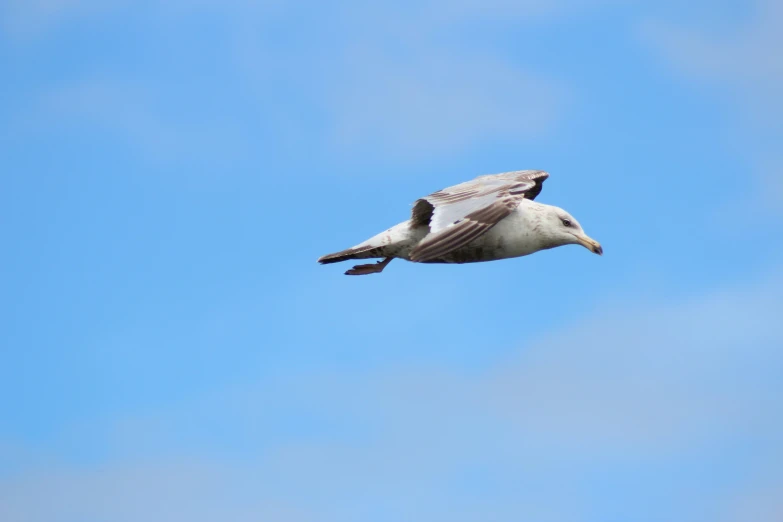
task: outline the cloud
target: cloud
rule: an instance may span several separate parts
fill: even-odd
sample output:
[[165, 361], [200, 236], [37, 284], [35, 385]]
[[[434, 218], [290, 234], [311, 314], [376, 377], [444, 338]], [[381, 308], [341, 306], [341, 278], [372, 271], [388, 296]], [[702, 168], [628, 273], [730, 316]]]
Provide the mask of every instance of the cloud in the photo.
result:
[[184, 521], [233, 520], [237, 521], [272, 520], [283, 522], [296, 522], [304, 520], [296, 508], [278, 504], [266, 497], [262, 503], [255, 500], [254, 481], [252, 475], [244, 475], [235, 469], [228, 471], [220, 464], [183, 460], [163, 463], [147, 463], [81, 470], [57, 470], [50, 468], [43, 472], [34, 472], [19, 481], [9, 484], [0, 479], [0, 519], [9, 522], [18, 522], [83, 520], [88, 521], [111, 520], [119, 522], [144, 520], [173, 522]]
[[[514, 359], [501, 361], [493, 368], [473, 371], [431, 366], [404, 366], [359, 372], [322, 369], [299, 374], [281, 373], [257, 383], [236, 386], [186, 406], [117, 424], [103, 435], [113, 457], [102, 466], [76, 468], [59, 465], [26, 469], [0, 480], [0, 516], [3, 520], [114, 519], [202, 520], [224, 512], [230, 519], [335, 520], [536, 520], [569, 521], [605, 520], [613, 513], [628, 519], [646, 505], [646, 520], [689, 520], [694, 513], [755, 513], [771, 518], [781, 508], [773, 493], [783, 487], [783, 423], [777, 413], [783, 367], [783, 331], [776, 315], [783, 305], [783, 275], [776, 274], [742, 286], [713, 291], [694, 299], [608, 306], [553, 335], [526, 342]], [[83, 427], [94, 435], [101, 427]]]
[[79, 19], [89, 19], [105, 15], [129, 3], [125, 0], [107, 0], [103, 2], [97, 2], [93, 0], [8, 0], [0, 9], [2, 16], [2, 28], [10, 35], [17, 38], [31, 38], [48, 32], [61, 25]]
[[[480, 25], [492, 21], [494, 34], [520, 30], [533, 22], [546, 23], [565, 12], [566, 2], [429, 2], [408, 4], [406, 11], [395, 5], [340, 3], [327, 12], [319, 13], [323, 20], [313, 21], [311, 12], [302, 15], [298, 30], [309, 36], [275, 58], [283, 64], [275, 69], [276, 82], [292, 86], [286, 91], [302, 97], [323, 120], [325, 150], [351, 156], [367, 151], [397, 159], [435, 156], [488, 143], [515, 143], [549, 135], [555, 128], [569, 97], [567, 87], [527, 65], [528, 57], [510, 56], [508, 50], [477, 34], [465, 36], [466, 28], [474, 27], [483, 35], [488, 30]], [[253, 31], [243, 42], [243, 63], [260, 84], [267, 85], [270, 71], [257, 65], [260, 55], [268, 65], [268, 41]]]
[[783, 67], [775, 51], [783, 46], [783, 5], [773, 0], [760, 0], [755, 3], [753, 13], [747, 21], [737, 23], [733, 28], [712, 31], [697, 27], [687, 27], [661, 22], [649, 23], [644, 27], [645, 35], [681, 74], [704, 81], [719, 82], [732, 92], [740, 102], [754, 109], [756, 117], [765, 124], [779, 125], [779, 116], [783, 111], [783, 102], [777, 94], [783, 89]]
[[194, 115], [178, 108], [170, 99], [171, 93], [161, 89], [155, 89], [149, 84], [98, 76], [50, 87], [32, 96], [28, 106], [22, 106], [8, 124], [19, 132], [49, 133], [81, 131], [95, 139], [109, 138], [130, 148], [133, 153], [153, 163], [183, 162], [191, 166], [204, 163], [212, 165], [228, 163], [248, 150], [241, 133], [230, 121], [212, 116], [204, 109]]
[[[726, 510], [726, 515], [721, 519], [731, 522], [743, 522], [751, 520], [755, 522], [778, 522], [783, 519], [783, 482], [778, 475], [776, 480], [770, 484], [760, 485], [757, 489], [748, 491], [733, 498]], [[777, 459], [776, 464], [780, 465], [782, 459]]]
[[[390, 5], [339, 3], [326, 10], [302, 2], [283, 6], [273, 2], [233, 1], [225, 4], [207, 0], [194, 3], [138, 4], [122, 23], [133, 25], [187, 24], [203, 17], [224, 19], [220, 31], [212, 35], [226, 76], [237, 77], [237, 85], [251, 84], [252, 97], [243, 98], [244, 105], [268, 126], [271, 138], [301, 147], [303, 136], [320, 133], [309, 147], [329, 155], [336, 151], [350, 157], [367, 150], [400, 159], [437, 155], [490, 142], [514, 143], [548, 135], [555, 127], [569, 96], [566, 87], [507, 55], [504, 49], [460, 36], [466, 27], [485, 21], [502, 24], [494, 30], [514, 31], [535, 20], [541, 22], [566, 13], [573, 2], [441, 2], [411, 3], [408, 14]], [[73, 121], [75, 115], [103, 128], [116, 131], [148, 153], [182, 155], [182, 149], [199, 150], [215, 148], [212, 142], [226, 132], [209, 133], [195, 122], [165, 119], [167, 100], [159, 98], [162, 87], [140, 73], [132, 86], [115, 72], [116, 63], [98, 62], [50, 95], [51, 113]], [[41, 0], [32, 3], [14, 2], [6, 6], [11, 34], [63, 36], [53, 29], [78, 30], [80, 22], [100, 20], [103, 25], [127, 11], [132, 4], [119, 0], [107, 3], [90, 0]], [[304, 36], [293, 43], [274, 31], [283, 24]], [[178, 62], [190, 62], [197, 58], [178, 54], [166, 58]], [[164, 54], [174, 52], [169, 44], [160, 42]], [[158, 38], [159, 30], [145, 31], [152, 39]], [[222, 139], [223, 146], [231, 146], [231, 140]], [[231, 69], [238, 64], [244, 72]]]
[[28, 42], [43, 38], [62, 29], [98, 21], [105, 22], [109, 19], [129, 16], [141, 13], [145, 16], [158, 19], [165, 18], [175, 22], [184, 15], [203, 12], [227, 14], [233, 17], [251, 16], [278, 9], [285, 3], [280, 0], [171, 0], [166, 2], [117, 0], [9, 0], [0, 5], [0, 26], [8, 36], [17, 42]]
[[303, 65], [307, 75], [296, 83], [308, 86], [305, 95], [325, 118], [326, 149], [351, 156], [360, 151], [402, 160], [440, 155], [489, 143], [517, 143], [549, 136], [555, 129], [569, 99], [568, 87], [528, 65], [535, 56], [511, 55], [511, 50], [482, 35], [489, 30], [481, 24], [492, 23], [493, 35], [523, 30], [532, 23], [545, 24], [566, 13], [569, 2], [501, 2], [440, 2], [411, 3], [404, 12], [391, 4], [342, 4], [329, 14], [322, 27], [314, 27], [316, 47], [290, 58], [287, 62]]
[[334, 76], [326, 94], [327, 108], [334, 122], [332, 139], [341, 146], [351, 148], [374, 146], [389, 152], [406, 152], [415, 155], [452, 150], [492, 140], [519, 141], [550, 132], [560, 110], [564, 89], [552, 81], [524, 71], [508, 62], [487, 55], [463, 54], [445, 50], [436, 51], [429, 47], [411, 57], [374, 50], [355, 49], [342, 61], [339, 74]]
[[[62, 26], [117, 14], [125, 8], [147, 11], [156, 15], [191, 13], [197, 11], [206, 11], [237, 14], [241, 17], [251, 14], [289, 9], [297, 10], [313, 7], [308, 1], [283, 2], [279, 0], [173, 0], [164, 3], [143, 1], [131, 2], [127, 0], [7, 0], [0, 8], [3, 15], [2, 27], [11, 34], [18, 37], [39, 37]], [[428, 25], [451, 24], [479, 19], [490, 20], [520, 20], [539, 19], [554, 15], [560, 16], [598, 5], [616, 3], [611, 0], [594, 1], [572, 0], [561, 0], [546, 2], [539, 0], [491, 0], [487, 1], [467, 0], [448, 2], [441, 0], [428, 0], [421, 2], [395, 2], [379, 3], [369, 8], [360, 2], [344, 1], [331, 3], [330, 8], [341, 12], [342, 16], [349, 17], [358, 12], [362, 18], [375, 12], [384, 12], [380, 20], [399, 17], [400, 7], [404, 7], [407, 17]]]
[[779, 145], [783, 131], [783, 99], [779, 94], [783, 89], [783, 63], [779, 58], [777, 49], [783, 48], [783, 4], [775, 0], [759, 0], [753, 4], [754, 9], [748, 19], [719, 30], [656, 21], [643, 24], [642, 35], [678, 73], [704, 87], [717, 88], [733, 105], [738, 126], [732, 137], [750, 158], [764, 183], [761, 198], [767, 200], [773, 209], [778, 209], [783, 198], [783, 159]]

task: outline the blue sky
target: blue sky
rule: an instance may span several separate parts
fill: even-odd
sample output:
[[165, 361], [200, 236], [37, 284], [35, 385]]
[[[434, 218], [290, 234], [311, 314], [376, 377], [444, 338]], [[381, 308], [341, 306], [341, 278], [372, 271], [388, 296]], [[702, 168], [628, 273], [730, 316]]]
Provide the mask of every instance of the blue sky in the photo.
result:
[[[783, 269], [783, 159], [781, 155], [783, 12], [779, 2], [656, 2], [556, 0], [362, 3], [350, 2], [8, 0], [0, 8], [0, 154], [0, 234], [5, 246], [0, 268], [0, 519], [5, 521], [266, 520], [284, 522], [482, 521], [599, 522], [777, 521], [783, 519], [783, 351]], [[379, 276], [344, 278], [342, 265], [317, 266], [317, 257], [355, 244], [405, 218], [416, 197], [481, 174], [530, 168], [551, 172], [540, 200], [568, 209], [605, 248], [601, 259], [576, 246], [555, 249], [526, 258], [463, 266], [392, 264]]]

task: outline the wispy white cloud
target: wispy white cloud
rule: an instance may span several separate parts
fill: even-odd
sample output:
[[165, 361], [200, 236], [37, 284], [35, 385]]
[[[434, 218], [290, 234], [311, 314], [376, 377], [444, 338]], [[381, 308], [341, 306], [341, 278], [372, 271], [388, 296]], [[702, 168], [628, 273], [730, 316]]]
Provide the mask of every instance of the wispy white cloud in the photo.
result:
[[[280, 0], [173, 0], [164, 3], [141, 0], [136, 2], [125, 0], [7, 0], [0, 8], [3, 15], [2, 27], [12, 35], [22, 37], [35, 37], [71, 23], [89, 20], [119, 12], [124, 8], [140, 9], [158, 14], [179, 14], [206, 10], [217, 12], [238, 14], [242, 16], [277, 10], [308, 8], [307, 1], [284, 2]], [[606, 4], [623, 3], [624, 0], [560, 0], [547, 2], [540, 0], [491, 0], [487, 1], [465, 0], [450, 3], [443, 0], [429, 0], [420, 2], [381, 2], [371, 6], [360, 2], [342, 1], [330, 3], [333, 9], [344, 12], [347, 17], [357, 14], [365, 19], [373, 13], [384, 13], [377, 19], [389, 21], [389, 16], [399, 18], [401, 14], [418, 24], [433, 26], [444, 24], [448, 25], [480, 19], [498, 21], [539, 19], [554, 15], [565, 15]]]
[[179, 111], [170, 109], [162, 92], [149, 84], [97, 76], [50, 87], [30, 97], [29, 105], [18, 108], [15, 117], [7, 124], [20, 131], [36, 133], [86, 131], [88, 136], [111, 136], [140, 156], [155, 163], [169, 163], [175, 161], [190, 165], [199, 164], [217, 165], [229, 163], [248, 150], [245, 138], [231, 122], [200, 114], [190, 117]]
[[128, 15], [129, 11], [133, 14], [142, 13], [151, 18], [169, 17], [173, 21], [184, 15], [200, 12], [220, 13], [238, 17], [258, 15], [281, 8], [285, 4], [280, 0], [172, 0], [167, 2], [118, 0], [9, 0], [0, 4], [0, 27], [6, 35], [17, 41], [30, 41], [42, 38], [61, 29], [97, 21], [104, 22], [108, 19]]
[[643, 26], [642, 35], [680, 74], [701, 86], [708, 86], [722, 93], [727, 101], [733, 105], [737, 127], [732, 137], [749, 156], [764, 182], [761, 197], [771, 202], [771, 208], [779, 208], [783, 196], [783, 156], [779, 144], [783, 136], [783, 102], [780, 93], [783, 89], [783, 63], [780, 59], [778, 50], [783, 48], [783, 4], [775, 0], [758, 0], [748, 18], [718, 30], [661, 21], [649, 22]]
[[[783, 331], [776, 315], [783, 305], [783, 278], [777, 274], [742, 287], [726, 288], [684, 301], [640, 304], [617, 303], [553, 335], [527, 342], [517, 357], [484, 371], [462, 372], [436, 367], [401, 367], [370, 372], [289, 374], [247, 387], [239, 386], [183, 408], [119, 425], [110, 446], [117, 460], [99, 469], [45, 468], [18, 473], [0, 482], [3, 520], [53, 520], [59, 513], [82, 519], [137, 519], [202, 520], [224, 511], [237, 520], [261, 518], [272, 512], [294, 520], [485, 520], [537, 520], [580, 521], [602, 519], [599, 514], [615, 508], [616, 496], [596, 498], [590, 477], [600, 477], [609, 461], [617, 472], [614, 482], [647, 483], [648, 494], [660, 496], [648, 519], [687, 520], [694, 513], [724, 514], [747, 507], [750, 498], [767, 499], [752, 512], [771, 517], [781, 506], [769, 492], [783, 488], [781, 452], [783, 425], [777, 413], [783, 357]], [[232, 426], [236, 437], [223, 451], [212, 442], [193, 440], [193, 432], [217, 437], [221, 426]], [[139, 457], [135, 442], [142, 433], [148, 455], [156, 455], [155, 444], [163, 444], [168, 461]], [[718, 469], [724, 481], [714, 485], [706, 474]]]
[[311, 519], [302, 517], [298, 508], [279, 503], [253, 489], [258, 483], [248, 469], [246, 474], [236, 469], [228, 469], [219, 463], [182, 460], [163, 463], [139, 463], [106, 468], [74, 470], [49, 468], [44, 472], [32, 472], [21, 480], [10, 483], [0, 478], [0, 518], [5, 521], [16, 522], [83, 520], [87, 521], [110, 520], [119, 522], [144, 520], [173, 522], [188, 521], [231, 520], [241, 521], [272, 520], [283, 522], [297, 522]]
[[[403, 11], [393, 4], [337, 4], [324, 25], [312, 28], [316, 33], [292, 54], [284, 56], [286, 65], [296, 63], [301, 71], [292, 73], [290, 67], [280, 67], [276, 78], [297, 86], [301, 94], [324, 119], [324, 147], [350, 155], [370, 149], [373, 154], [399, 159], [437, 155], [489, 143], [517, 143], [549, 135], [555, 128], [569, 98], [568, 87], [527, 65], [524, 58], [508, 56], [505, 49], [459, 36], [466, 27], [484, 22], [495, 23], [497, 32], [521, 30], [533, 23], [544, 23], [567, 12], [568, 2], [452, 2], [432, 1], [407, 5]], [[264, 41], [257, 37], [244, 40], [243, 63], [267, 84], [267, 70], [258, 70], [256, 56], [269, 56]]]
[[677, 69], [681, 74], [702, 82], [717, 82], [737, 97], [738, 101], [753, 109], [755, 116], [766, 124], [781, 125], [777, 116], [783, 112], [783, 102], [778, 94], [783, 88], [783, 65], [776, 52], [783, 44], [783, 4], [773, 0], [757, 0], [749, 17], [719, 31], [698, 27], [690, 27], [664, 22], [649, 22], [644, 28], [644, 34]]
[[98, 2], [90, 0], [10, 0], [0, 6], [2, 17], [0, 25], [7, 34], [16, 38], [29, 39], [43, 34], [71, 21], [82, 19], [89, 19], [109, 13], [129, 3], [125, 0], [108, 0], [104, 2]]
[[403, 151], [414, 155], [452, 150], [492, 140], [519, 141], [546, 134], [551, 130], [561, 108], [565, 89], [553, 81], [523, 70], [509, 62], [486, 55], [473, 55], [427, 48], [412, 56], [395, 56], [372, 50], [354, 49], [340, 64], [340, 73], [332, 77], [332, 82], [325, 94], [326, 106], [334, 122], [333, 138], [338, 144], [349, 148], [371, 146], [393, 153]]
[[[731, 497], [721, 521], [732, 522], [743, 522], [751, 520], [755, 522], [778, 522], [783, 519], [783, 482], [778, 473], [769, 484], [762, 484], [753, 489], [748, 488], [748, 490]], [[779, 466], [783, 460], [779, 457], [773, 464]]]
[[[349, 155], [368, 148], [398, 158], [437, 154], [494, 141], [515, 143], [546, 134], [554, 128], [568, 97], [567, 87], [494, 49], [457, 45], [455, 37], [466, 25], [482, 20], [502, 23], [507, 30], [566, 13], [573, 2], [511, 2], [497, 0], [487, 3], [433, 1], [412, 5], [410, 14], [388, 5], [335, 4], [330, 23], [299, 27], [304, 36], [294, 45], [271, 44], [266, 33], [274, 30], [268, 16], [296, 19], [307, 6], [248, 1], [147, 4], [134, 5], [130, 23], [182, 23], [182, 16], [223, 16], [230, 31], [218, 38], [235, 42], [235, 56], [223, 55], [223, 63], [237, 62], [251, 73], [243, 77], [258, 85], [255, 100], [247, 99], [248, 109], [257, 111], [264, 121], [301, 144], [301, 136], [314, 130], [313, 115], [324, 115], [323, 135], [318, 137], [323, 151], [341, 150]], [[123, 93], [125, 82], [99, 64], [84, 77], [74, 79], [75, 86], [61, 86], [60, 99], [73, 98], [76, 104], [59, 103], [73, 113], [79, 110], [95, 124], [120, 130], [144, 150], [171, 148], [179, 150], [183, 141], [192, 151], [207, 146], [198, 142], [200, 131], [190, 131], [191, 137], [182, 139], [184, 128], [193, 129], [193, 122], [164, 121], [137, 93]], [[123, 13], [129, 4], [121, 0], [105, 3], [88, 0], [41, 0], [33, 3], [13, 2], [7, 6], [7, 24], [14, 34], [39, 34], [87, 20], [100, 20]], [[141, 75], [133, 88], [148, 98], [156, 93], [156, 87]], [[296, 110], [307, 106], [311, 111], [306, 122], [296, 126]], [[96, 86], [95, 77], [108, 79]], [[52, 113], [62, 114], [62, 106]]]

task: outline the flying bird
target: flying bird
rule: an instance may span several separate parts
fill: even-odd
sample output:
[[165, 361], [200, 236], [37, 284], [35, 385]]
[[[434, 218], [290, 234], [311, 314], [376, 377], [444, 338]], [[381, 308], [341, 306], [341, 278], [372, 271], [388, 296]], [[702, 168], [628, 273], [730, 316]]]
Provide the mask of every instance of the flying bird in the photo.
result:
[[395, 258], [422, 263], [464, 263], [489, 261], [524, 256], [539, 251], [569, 244], [580, 244], [599, 256], [604, 252], [600, 244], [586, 235], [578, 221], [563, 209], [533, 201], [541, 192], [543, 183], [550, 175], [540, 170], [523, 170], [483, 176], [433, 193], [416, 201], [413, 206], [411, 218], [349, 249], [322, 256], [317, 262], [325, 264], [355, 259], [383, 258], [375, 263], [358, 265], [345, 272], [346, 276], [379, 273]]

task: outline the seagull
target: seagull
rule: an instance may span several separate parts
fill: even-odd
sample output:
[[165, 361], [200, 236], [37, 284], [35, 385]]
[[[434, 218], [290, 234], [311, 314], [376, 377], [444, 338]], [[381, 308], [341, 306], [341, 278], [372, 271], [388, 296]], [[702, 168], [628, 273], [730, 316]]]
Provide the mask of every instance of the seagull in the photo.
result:
[[325, 264], [357, 259], [383, 258], [375, 263], [358, 265], [345, 272], [346, 276], [379, 273], [395, 258], [421, 263], [465, 263], [491, 261], [528, 255], [543, 250], [570, 244], [578, 244], [599, 255], [603, 254], [602, 245], [585, 234], [578, 221], [563, 209], [533, 201], [541, 192], [543, 183], [550, 175], [542, 170], [522, 170], [482, 176], [435, 192], [414, 202], [410, 219], [394, 226], [351, 248], [322, 256], [317, 262]]

